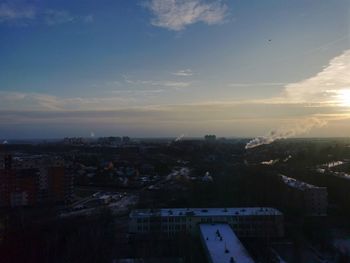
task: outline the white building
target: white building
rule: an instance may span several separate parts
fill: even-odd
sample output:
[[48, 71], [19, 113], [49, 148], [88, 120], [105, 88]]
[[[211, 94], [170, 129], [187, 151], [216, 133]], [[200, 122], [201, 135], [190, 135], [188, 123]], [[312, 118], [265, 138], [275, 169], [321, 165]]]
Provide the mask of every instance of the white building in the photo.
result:
[[228, 224], [199, 224], [200, 236], [207, 255], [208, 261], [211, 263], [254, 263], [254, 261], [248, 253], [240, 241], [231, 228]]
[[199, 232], [198, 224], [209, 223], [225, 223], [230, 225], [235, 233], [240, 237], [280, 237], [284, 236], [283, 215], [278, 209], [263, 207], [250, 207], [248, 208], [193, 208], [151, 209], [133, 210], [130, 214], [129, 232], [136, 234], [162, 233], [171, 236], [181, 232], [185, 232], [195, 234]]
[[282, 181], [287, 188], [285, 194], [283, 202], [287, 205], [301, 210], [307, 215], [314, 216], [322, 216], [327, 215], [327, 210], [328, 202], [327, 198], [328, 196], [327, 187], [320, 187], [310, 184], [282, 175], [280, 175]]

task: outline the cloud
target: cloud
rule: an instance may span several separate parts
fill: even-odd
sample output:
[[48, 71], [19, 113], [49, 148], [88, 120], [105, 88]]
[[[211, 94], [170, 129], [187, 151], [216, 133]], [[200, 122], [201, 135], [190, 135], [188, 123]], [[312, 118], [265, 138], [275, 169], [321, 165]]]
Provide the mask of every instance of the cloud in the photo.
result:
[[185, 77], [194, 75], [194, 74], [191, 69], [186, 69], [184, 70], [180, 70], [176, 72], [172, 73], [173, 75], [178, 76], [183, 76]]
[[18, 7], [14, 4], [12, 3], [6, 2], [4, 3], [0, 3], [0, 23], [2, 22], [6, 22], [22, 20], [30, 20], [35, 18], [36, 16], [36, 11], [34, 7], [25, 5]]
[[14, 1], [10, 2], [0, 3], [0, 24], [3, 23], [18, 25], [27, 25], [35, 23], [41, 23], [45, 24], [49, 26], [58, 25], [67, 23], [78, 22], [90, 23], [93, 22], [94, 18], [92, 15], [87, 15], [83, 16], [71, 14], [68, 10], [63, 10], [47, 9], [39, 8], [32, 4], [28, 4], [23, 1]]
[[184, 82], [170, 81], [166, 81], [164, 82], [163, 82], [158, 83], [162, 86], [169, 87], [178, 88], [182, 88], [187, 87], [191, 85], [192, 84], [188, 82]]
[[228, 86], [231, 87], [255, 87], [272, 86], [283, 86], [289, 83], [279, 82], [257, 82], [255, 83], [229, 83]]
[[256, 147], [264, 144], [268, 144], [276, 140], [287, 138], [309, 132], [312, 128], [321, 127], [327, 124], [329, 121], [350, 118], [348, 106], [350, 106], [350, 50], [346, 50], [340, 55], [334, 58], [317, 74], [304, 80], [286, 85], [282, 97], [277, 98], [279, 101], [284, 100], [289, 103], [302, 104], [307, 104], [307, 107], [313, 107], [317, 109], [329, 109], [322, 113], [316, 113], [307, 118], [300, 118], [294, 125], [290, 125], [273, 130], [264, 136], [258, 137], [250, 141], [246, 146], [247, 149]]
[[[346, 95], [350, 102], [350, 92], [349, 61], [350, 51], [349, 49], [333, 59], [316, 74], [298, 82], [286, 84], [281, 96], [256, 100], [228, 101], [207, 101], [170, 105], [168, 97], [163, 105], [153, 105], [149, 97], [155, 94], [189, 86], [191, 82], [182, 82], [163, 80], [137, 80], [126, 77], [119, 82], [111, 82], [107, 85], [124, 85], [129, 84], [129, 89], [113, 91], [108, 96], [92, 98], [84, 97], [74, 97], [66, 98], [46, 94], [0, 91], [0, 131], [12, 126], [14, 130], [19, 130], [20, 124], [24, 127], [36, 124], [40, 126], [45, 124], [66, 126], [68, 131], [72, 125], [79, 128], [82, 123], [94, 127], [127, 127], [131, 130], [143, 132], [147, 129], [157, 135], [160, 130], [167, 134], [181, 133], [192, 134], [211, 133], [230, 134], [240, 136], [255, 136], [260, 133], [265, 135], [256, 138], [248, 144], [247, 148], [269, 143], [275, 140], [314, 132], [315, 128], [323, 127], [316, 132], [327, 135], [334, 134], [345, 136], [350, 127], [350, 104], [345, 104], [339, 96]], [[274, 83], [260, 83], [260, 85], [270, 85]], [[266, 127], [272, 127], [271, 132], [267, 131]], [[162, 104], [164, 100], [153, 100]], [[235, 83], [240, 84], [252, 85], [250, 83]], [[332, 124], [325, 126], [328, 122]]]
[[[309, 107], [305, 104], [295, 103], [267, 103], [263, 101], [212, 101], [197, 103], [168, 105], [170, 104], [156, 105], [143, 104], [137, 99], [146, 97], [142, 94], [138, 97], [133, 94], [113, 94], [109, 97], [91, 98], [65, 98], [44, 94], [22, 93], [2, 93], [0, 95], [0, 136], [6, 137], [21, 134], [26, 138], [35, 127], [43, 127], [47, 130], [44, 136], [55, 134], [59, 136], [70, 134], [75, 131], [80, 131], [84, 134], [93, 127], [97, 133], [106, 135], [114, 133], [119, 129], [138, 136], [148, 136], [176, 134], [185, 133], [190, 136], [211, 132], [223, 135], [246, 136], [253, 136], [266, 131], [266, 127], [283, 127], [276, 130], [284, 136], [290, 135], [289, 127], [295, 129], [292, 124], [298, 125], [297, 130], [302, 130], [312, 116], [323, 120], [339, 118], [337, 108], [324, 105], [319, 107]], [[349, 118], [344, 106], [342, 119]], [[304, 120], [304, 124], [299, 124], [300, 120]]]
[[219, 0], [213, 0], [209, 1], [203, 0], [150, 0], [145, 6], [151, 11], [154, 16], [151, 21], [151, 24], [155, 26], [165, 28], [169, 30], [179, 31], [185, 29], [185, 27], [198, 22], [202, 22], [209, 25], [219, 24], [224, 22], [228, 12], [228, 6]]
[[350, 50], [346, 50], [340, 55], [334, 58], [318, 73], [316, 75], [299, 82], [288, 84], [285, 88], [285, 97], [290, 101], [298, 103], [302, 102], [315, 103], [331, 103], [329, 104], [337, 103], [336, 99], [340, 91], [350, 89]]
[[90, 15], [83, 16], [81, 17], [82, 21], [86, 23], [90, 23], [94, 22], [95, 18], [94, 16], [90, 14]]
[[93, 15], [89, 15], [83, 16], [73, 15], [67, 11], [65, 10], [56, 10], [48, 9], [50, 10], [45, 10], [42, 14], [44, 20], [46, 24], [50, 26], [54, 25], [58, 25], [67, 23], [76, 22], [90, 23], [94, 22], [94, 17]]
[[[205, 121], [220, 120], [255, 120], [260, 118], [283, 119], [287, 120], [293, 118], [305, 118], [312, 115], [318, 115], [325, 118], [330, 115], [337, 114], [338, 109], [325, 105], [321, 107], [306, 107], [307, 104], [292, 103], [288, 104], [284, 102], [280, 103], [270, 103], [263, 100], [247, 101], [209, 101], [198, 103], [150, 105], [145, 98], [146, 93], [159, 93], [165, 91], [161, 89], [152, 89], [148, 90], [120, 90], [112, 91], [110, 96], [102, 97], [72, 97], [66, 98], [47, 94], [16, 92], [0, 92], [0, 111], [60, 111], [64, 112], [71, 111], [114, 111], [118, 110], [133, 111], [136, 109], [139, 111], [147, 111], [166, 112], [169, 119], [181, 119], [190, 121], [197, 120]], [[344, 114], [347, 108], [343, 106]]]
[[124, 90], [115, 90], [111, 91], [112, 93], [117, 94], [133, 94], [135, 95], [139, 94], [143, 95], [152, 94], [161, 93], [165, 91], [164, 89], [156, 89], [138, 90], [126, 89]]
[[79, 110], [97, 110], [116, 109], [116, 104], [120, 107], [126, 107], [132, 102], [136, 102], [139, 100], [131, 94], [128, 96], [111, 96], [107, 97], [85, 98], [77, 97], [67, 98], [55, 96], [47, 94], [18, 92], [12, 92], [0, 91], [0, 111], [8, 110], [29, 111], [56, 111]]
[[50, 26], [73, 22], [76, 18], [73, 16], [68, 12], [64, 10], [45, 10], [43, 14], [44, 19], [46, 24]]
[[[317, 111], [313, 108], [307, 108], [310, 112], [301, 112], [304, 105], [294, 104], [261, 104], [257, 102], [205, 102], [198, 104], [158, 105], [139, 106], [139, 102], [125, 101], [116, 97], [109, 98], [98, 98], [93, 101], [83, 98], [73, 98], [69, 100], [61, 98], [56, 98], [64, 105], [64, 109], [58, 110], [48, 110], [46, 106], [41, 105], [35, 109], [27, 110], [21, 110], [14, 106], [11, 110], [4, 110], [0, 108], [0, 137], [11, 138], [17, 136], [30, 137], [28, 136], [38, 137], [37, 133], [41, 132], [45, 136], [67, 136], [73, 133], [80, 136], [93, 129], [98, 134], [109, 135], [119, 133], [134, 136], [166, 136], [184, 133], [189, 136], [201, 136], [208, 133], [214, 133], [226, 136], [252, 136], [266, 131], [266, 127], [282, 126], [287, 127], [292, 123], [297, 123], [301, 117], [310, 115]], [[74, 104], [76, 108], [69, 109]], [[299, 111], [298, 117], [294, 114]], [[46, 129], [45, 133], [40, 129]]]
[[161, 81], [151, 80], [136, 80], [132, 79], [127, 76], [124, 75], [124, 81], [129, 84], [133, 85], [152, 86], [162, 87], [175, 88], [182, 88], [189, 87], [191, 84], [191, 82], [175, 81], [170, 81], [166, 80]]

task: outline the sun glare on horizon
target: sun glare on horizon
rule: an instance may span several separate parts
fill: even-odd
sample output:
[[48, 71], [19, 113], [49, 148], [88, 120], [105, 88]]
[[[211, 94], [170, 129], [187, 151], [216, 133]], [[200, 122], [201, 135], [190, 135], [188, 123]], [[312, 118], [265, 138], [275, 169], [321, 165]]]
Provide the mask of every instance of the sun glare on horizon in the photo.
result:
[[350, 107], [350, 89], [342, 89], [344, 90], [339, 90], [337, 93], [336, 98], [339, 105], [342, 106]]

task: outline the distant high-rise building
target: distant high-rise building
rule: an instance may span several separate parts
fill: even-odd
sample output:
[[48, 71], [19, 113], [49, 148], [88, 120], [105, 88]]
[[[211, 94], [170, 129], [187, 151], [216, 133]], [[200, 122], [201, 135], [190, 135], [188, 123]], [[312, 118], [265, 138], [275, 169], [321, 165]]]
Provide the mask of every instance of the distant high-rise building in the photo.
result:
[[216, 139], [216, 135], [212, 135], [208, 134], [209, 135], [205, 135], [204, 138], [206, 141], [215, 141]]
[[5, 156], [4, 161], [0, 168], [0, 207], [33, 206], [41, 204], [54, 203], [62, 203], [69, 202], [72, 194], [73, 180], [69, 173], [66, 173], [63, 160], [52, 158], [38, 157], [13, 160], [11, 156]]
[[126, 136], [123, 136], [122, 138], [122, 142], [125, 143], [129, 143], [130, 141], [130, 137]]
[[77, 146], [81, 146], [86, 144], [86, 140], [84, 138], [80, 137], [67, 137], [63, 139], [63, 143], [67, 145]]
[[104, 146], [119, 146], [121, 144], [122, 140], [122, 138], [121, 137], [117, 137], [111, 136], [109, 137], [100, 137], [97, 142], [101, 145]]

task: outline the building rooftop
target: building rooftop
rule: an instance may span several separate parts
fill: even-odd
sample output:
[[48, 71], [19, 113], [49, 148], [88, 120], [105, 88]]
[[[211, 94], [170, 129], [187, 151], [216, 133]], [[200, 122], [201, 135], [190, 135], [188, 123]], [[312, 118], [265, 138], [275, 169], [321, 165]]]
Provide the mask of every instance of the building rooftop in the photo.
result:
[[299, 189], [300, 190], [304, 190], [302, 191], [309, 189], [322, 189], [326, 187], [321, 187], [306, 183], [302, 181], [297, 180], [293, 178], [285, 176], [286, 175], [280, 175], [281, 178], [284, 183], [289, 186], [293, 188]]
[[200, 224], [200, 231], [202, 239], [212, 263], [254, 263], [254, 260], [250, 256], [229, 225], [225, 224]]
[[196, 216], [200, 217], [211, 216], [240, 216], [263, 215], [283, 215], [280, 211], [274, 208], [266, 207], [243, 207], [241, 208], [173, 208], [151, 209], [143, 209], [135, 210], [131, 211], [130, 216], [132, 218], [138, 217], [161, 216], [161, 217], [166, 216], [191, 216], [196, 217]]
[[350, 174], [348, 174], [344, 172], [332, 172], [332, 176], [333, 174], [334, 176], [350, 180]]

